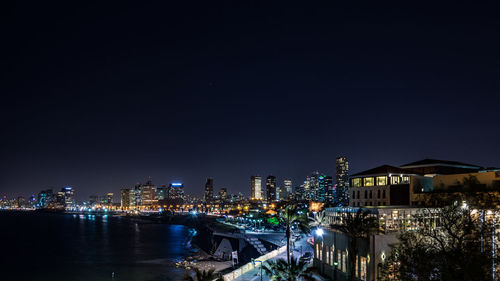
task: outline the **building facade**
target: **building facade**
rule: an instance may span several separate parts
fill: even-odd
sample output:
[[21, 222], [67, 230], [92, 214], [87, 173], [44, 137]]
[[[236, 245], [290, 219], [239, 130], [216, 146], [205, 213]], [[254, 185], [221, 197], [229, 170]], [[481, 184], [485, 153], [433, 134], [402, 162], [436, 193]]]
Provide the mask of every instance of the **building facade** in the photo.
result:
[[[350, 181], [350, 207], [341, 207], [329, 208], [325, 209], [326, 225], [323, 236], [314, 235], [314, 265], [322, 275], [332, 280], [347, 281], [352, 273], [356, 276], [356, 280], [371, 281], [380, 280], [380, 267], [391, 254], [391, 245], [399, 243], [398, 236], [401, 231], [409, 231], [424, 227], [440, 227], [440, 213], [438, 204], [457, 204], [457, 198], [467, 198], [466, 205], [472, 208], [496, 208], [500, 199], [500, 169], [483, 169], [478, 166], [452, 161], [425, 159], [398, 167], [387, 165], [380, 166], [351, 176]], [[359, 250], [354, 254], [349, 247], [349, 237], [332, 226], [344, 224], [346, 215], [356, 213], [361, 207], [378, 220], [379, 228], [364, 238], [358, 239]], [[356, 265], [352, 269], [349, 265], [349, 259], [350, 255], [355, 255]], [[496, 216], [490, 209], [487, 213], [491, 213]]]
[[221, 188], [219, 192], [219, 199], [221, 203], [223, 203], [227, 201], [228, 199], [227, 189], [225, 188]]
[[177, 200], [183, 200], [185, 199], [185, 195], [183, 183], [179, 182], [173, 182], [175, 183], [170, 183], [168, 189], [168, 199]]
[[259, 200], [259, 201], [263, 200], [262, 182], [262, 178], [259, 176], [253, 175], [255, 176], [251, 176], [250, 182], [251, 192], [251, 200]]
[[147, 182], [140, 187], [140, 193], [142, 205], [147, 206], [157, 205], [158, 201], [157, 199], [156, 186], [151, 182], [153, 181], [149, 180]]
[[266, 179], [266, 199], [268, 203], [271, 203], [277, 201], [276, 179], [276, 177], [272, 175], [269, 175]]
[[131, 201], [133, 198], [131, 195], [131, 190], [129, 189], [121, 189], [121, 208], [124, 209], [129, 209], [131, 205]]
[[335, 204], [339, 206], [349, 206], [349, 163], [346, 157], [340, 156], [336, 158], [336, 176], [335, 187], [336, 185], [335, 192]]
[[64, 206], [67, 208], [72, 208], [76, 206], [76, 203], [74, 195], [74, 189], [71, 187], [65, 187], [61, 189], [62, 195], [63, 196]]
[[283, 182], [283, 188], [281, 194], [283, 195], [279, 198], [282, 200], [291, 200], [293, 196], [292, 184], [292, 180], [288, 179], [285, 179]]
[[324, 188], [325, 192], [325, 202], [330, 203], [334, 203], [336, 198], [335, 193], [333, 181], [333, 177], [331, 176], [323, 176], [322, 180], [321, 178], [320, 180], [320, 184], [321, 188]]
[[204, 199], [206, 203], [209, 203], [213, 202], [214, 198], [214, 182], [213, 178], [207, 178], [207, 180], [205, 186]]

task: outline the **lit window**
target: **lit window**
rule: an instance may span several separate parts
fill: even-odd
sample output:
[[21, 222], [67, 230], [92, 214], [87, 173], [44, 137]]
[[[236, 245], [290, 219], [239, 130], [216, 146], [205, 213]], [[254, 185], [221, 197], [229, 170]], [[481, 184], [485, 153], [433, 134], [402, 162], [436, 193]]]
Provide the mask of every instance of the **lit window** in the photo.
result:
[[340, 269], [342, 268], [341, 255], [341, 251], [339, 250], [337, 250], [337, 268]]
[[410, 177], [408, 176], [403, 176], [402, 178], [402, 182], [405, 183], [409, 183], [410, 181]]
[[334, 247], [332, 247], [334, 246], [330, 247], [330, 263], [329, 263], [332, 267], [334, 264]]
[[400, 183], [400, 177], [398, 176], [392, 176], [391, 179], [391, 183], [392, 185], [396, 185]]
[[353, 177], [352, 182], [353, 187], [361, 187], [361, 178], [354, 178]]
[[367, 258], [365, 257], [360, 257], [360, 279], [364, 281], [367, 280]]
[[319, 247], [319, 260], [322, 260], [323, 258], [322, 251], [323, 253], [323, 243], [321, 243], [321, 245]]
[[366, 186], [374, 186], [374, 178], [372, 177], [367, 177], [362, 180], [364, 180], [363, 185]]
[[380, 186], [387, 185], [387, 176], [379, 176], [375, 178], [377, 179], [376, 180], [377, 186]]
[[355, 276], [359, 278], [359, 256], [356, 256], [355, 269]]
[[343, 272], [347, 272], [347, 253], [344, 251], [342, 251], [342, 270]]

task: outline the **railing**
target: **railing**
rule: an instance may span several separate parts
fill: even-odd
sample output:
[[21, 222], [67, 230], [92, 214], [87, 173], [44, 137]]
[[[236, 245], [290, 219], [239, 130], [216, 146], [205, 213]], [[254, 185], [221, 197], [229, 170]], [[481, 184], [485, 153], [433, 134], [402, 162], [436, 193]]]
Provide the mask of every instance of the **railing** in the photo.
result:
[[[233, 271], [224, 275], [223, 276], [223, 280], [226, 281], [231, 281], [235, 279], [245, 273], [255, 268], [258, 268], [251, 262], [248, 263]], [[263, 262], [269, 259], [273, 258], [286, 251], [286, 246], [284, 246], [277, 249], [259, 257], [259, 258], [256, 259]], [[262, 266], [262, 264], [259, 265]]]

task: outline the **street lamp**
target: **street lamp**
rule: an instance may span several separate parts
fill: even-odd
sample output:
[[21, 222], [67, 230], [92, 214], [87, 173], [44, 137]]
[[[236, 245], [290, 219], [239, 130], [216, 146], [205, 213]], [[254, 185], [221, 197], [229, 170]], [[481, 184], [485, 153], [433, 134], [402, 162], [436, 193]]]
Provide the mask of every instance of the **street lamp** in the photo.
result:
[[255, 266], [255, 263], [259, 262], [260, 264], [260, 279], [261, 281], [263, 280], [262, 271], [262, 261], [258, 260], [256, 260], [252, 258], [251, 261], [254, 266]]
[[[319, 238], [318, 241], [315, 246], [316, 246], [316, 250], [318, 250], [320, 251], [316, 254], [316, 255], [320, 261], [320, 265], [322, 270], [323, 268], [323, 241], [321, 241], [321, 245], [319, 243]], [[315, 233], [318, 237], [322, 239], [324, 234], [324, 230], [322, 228], [318, 227], [315, 231]], [[318, 247], [320, 245], [320, 246], [319, 250]]]

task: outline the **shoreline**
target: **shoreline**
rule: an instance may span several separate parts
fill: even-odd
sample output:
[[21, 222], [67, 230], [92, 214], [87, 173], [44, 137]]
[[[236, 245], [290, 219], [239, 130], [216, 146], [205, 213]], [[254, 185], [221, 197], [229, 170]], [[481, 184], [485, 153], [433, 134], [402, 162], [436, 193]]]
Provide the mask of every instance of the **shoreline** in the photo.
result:
[[104, 216], [109, 216], [142, 224], [156, 224], [181, 225], [190, 228], [190, 232], [194, 230], [197, 232], [189, 236], [185, 243], [187, 253], [178, 260], [162, 257], [155, 259], [138, 261], [137, 265], [154, 265], [180, 268], [189, 270], [195, 267], [201, 270], [208, 270], [215, 267], [215, 272], [219, 272], [223, 273], [229, 269], [233, 270], [239, 268], [241, 264], [233, 266], [231, 261], [223, 261], [209, 253], [214, 250], [214, 244], [213, 232], [225, 232], [229, 233], [240, 232], [239, 229], [218, 222], [216, 217], [207, 216], [203, 214], [194, 215], [192, 214], [175, 214], [161, 215], [157, 214], [147, 215], [126, 215], [111, 212], [107, 213], [100, 213], [70, 212], [47, 210], [1, 210], [14, 213], [23, 213], [32, 212], [40, 214], [55, 215], [66, 215], [75, 216], [73, 215], [95, 216], [99, 217]]

